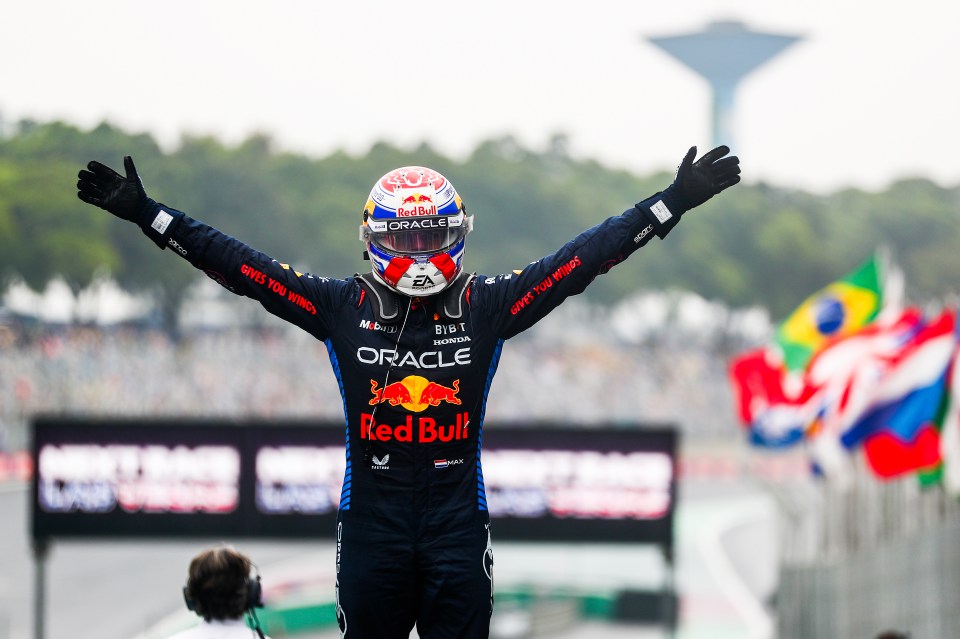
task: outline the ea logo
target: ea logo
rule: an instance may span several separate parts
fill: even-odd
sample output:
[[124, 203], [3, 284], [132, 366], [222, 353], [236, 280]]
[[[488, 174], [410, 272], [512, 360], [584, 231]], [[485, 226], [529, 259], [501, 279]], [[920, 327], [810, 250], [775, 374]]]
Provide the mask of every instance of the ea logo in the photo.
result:
[[413, 285], [416, 288], [423, 288], [434, 285], [434, 281], [430, 277], [426, 275], [420, 275], [415, 278]]

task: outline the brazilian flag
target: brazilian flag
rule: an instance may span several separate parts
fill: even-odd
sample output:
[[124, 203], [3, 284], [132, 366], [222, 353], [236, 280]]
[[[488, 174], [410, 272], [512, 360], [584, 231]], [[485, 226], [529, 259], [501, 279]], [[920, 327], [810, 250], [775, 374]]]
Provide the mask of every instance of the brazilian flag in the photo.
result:
[[784, 365], [788, 371], [802, 372], [816, 353], [833, 341], [853, 334], [874, 320], [881, 309], [883, 295], [879, 261], [876, 254], [853, 271], [807, 298], [798, 308], [776, 328], [775, 341], [782, 350]]

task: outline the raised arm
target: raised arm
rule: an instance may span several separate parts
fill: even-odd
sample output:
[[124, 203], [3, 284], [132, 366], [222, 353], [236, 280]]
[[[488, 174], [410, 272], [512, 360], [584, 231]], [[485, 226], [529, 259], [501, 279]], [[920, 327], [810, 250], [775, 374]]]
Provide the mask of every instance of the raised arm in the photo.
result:
[[332, 316], [357, 289], [342, 280], [332, 280], [301, 273], [234, 238], [177, 210], [148, 198], [131, 156], [124, 157], [125, 176], [95, 160], [78, 173], [78, 197], [83, 201], [101, 208], [120, 218], [134, 223], [161, 249], [169, 247], [178, 255], [234, 293], [256, 299], [270, 312], [304, 329], [322, 339], [326, 338], [333, 323]]
[[620, 215], [613, 217], [582, 233], [554, 253], [530, 264], [518, 272], [487, 278], [478, 278], [474, 285], [473, 294], [478, 306], [488, 313], [491, 324], [500, 337], [509, 338], [529, 328], [570, 296], [581, 293], [594, 279], [625, 259], [656, 235], [662, 239], [677, 225], [684, 214], [740, 181], [739, 158], [729, 155], [729, 147], [721, 146], [710, 151], [694, 162], [696, 147], [690, 148], [679, 166], [674, 182], [664, 190], [640, 202]]

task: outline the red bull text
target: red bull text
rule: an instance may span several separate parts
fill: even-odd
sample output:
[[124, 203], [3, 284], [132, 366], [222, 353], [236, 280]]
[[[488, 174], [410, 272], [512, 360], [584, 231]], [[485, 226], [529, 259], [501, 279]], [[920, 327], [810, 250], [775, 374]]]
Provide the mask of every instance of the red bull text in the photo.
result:
[[423, 444], [427, 443], [448, 442], [463, 440], [469, 438], [469, 412], [458, 412], [453, 422], [448, 424], [438, 424], [436, 419], [422, 416], [416, 418], [412, 415], [407, 415], [403, 422], [396, 424], [387, 424], [374, 421], [372, 414], [368, 413], [360, 413], [360, 437], [371, 441], [386, 442], [392, 441]]
[[402, 198], [400, 206], [397, 209], [397, 217], [403, 217], [424, 216], [437, 214], [437, 208], [433, 203], [432, 196], [421, 194], [413, 194]]

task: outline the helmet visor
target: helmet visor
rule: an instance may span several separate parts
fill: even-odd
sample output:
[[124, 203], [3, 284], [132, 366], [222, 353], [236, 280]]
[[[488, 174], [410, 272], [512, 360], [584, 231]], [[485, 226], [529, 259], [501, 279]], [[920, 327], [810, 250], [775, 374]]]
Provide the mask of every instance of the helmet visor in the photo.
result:
[[372, 233], [370, 238], [372, 242], [382, 249], [394, 254], [405, 255], [419, 255], [439, 253], [449, 248], [458, 242], [463, 237], [463, 228], [447, 228], [389, 231], [381, 233]]

